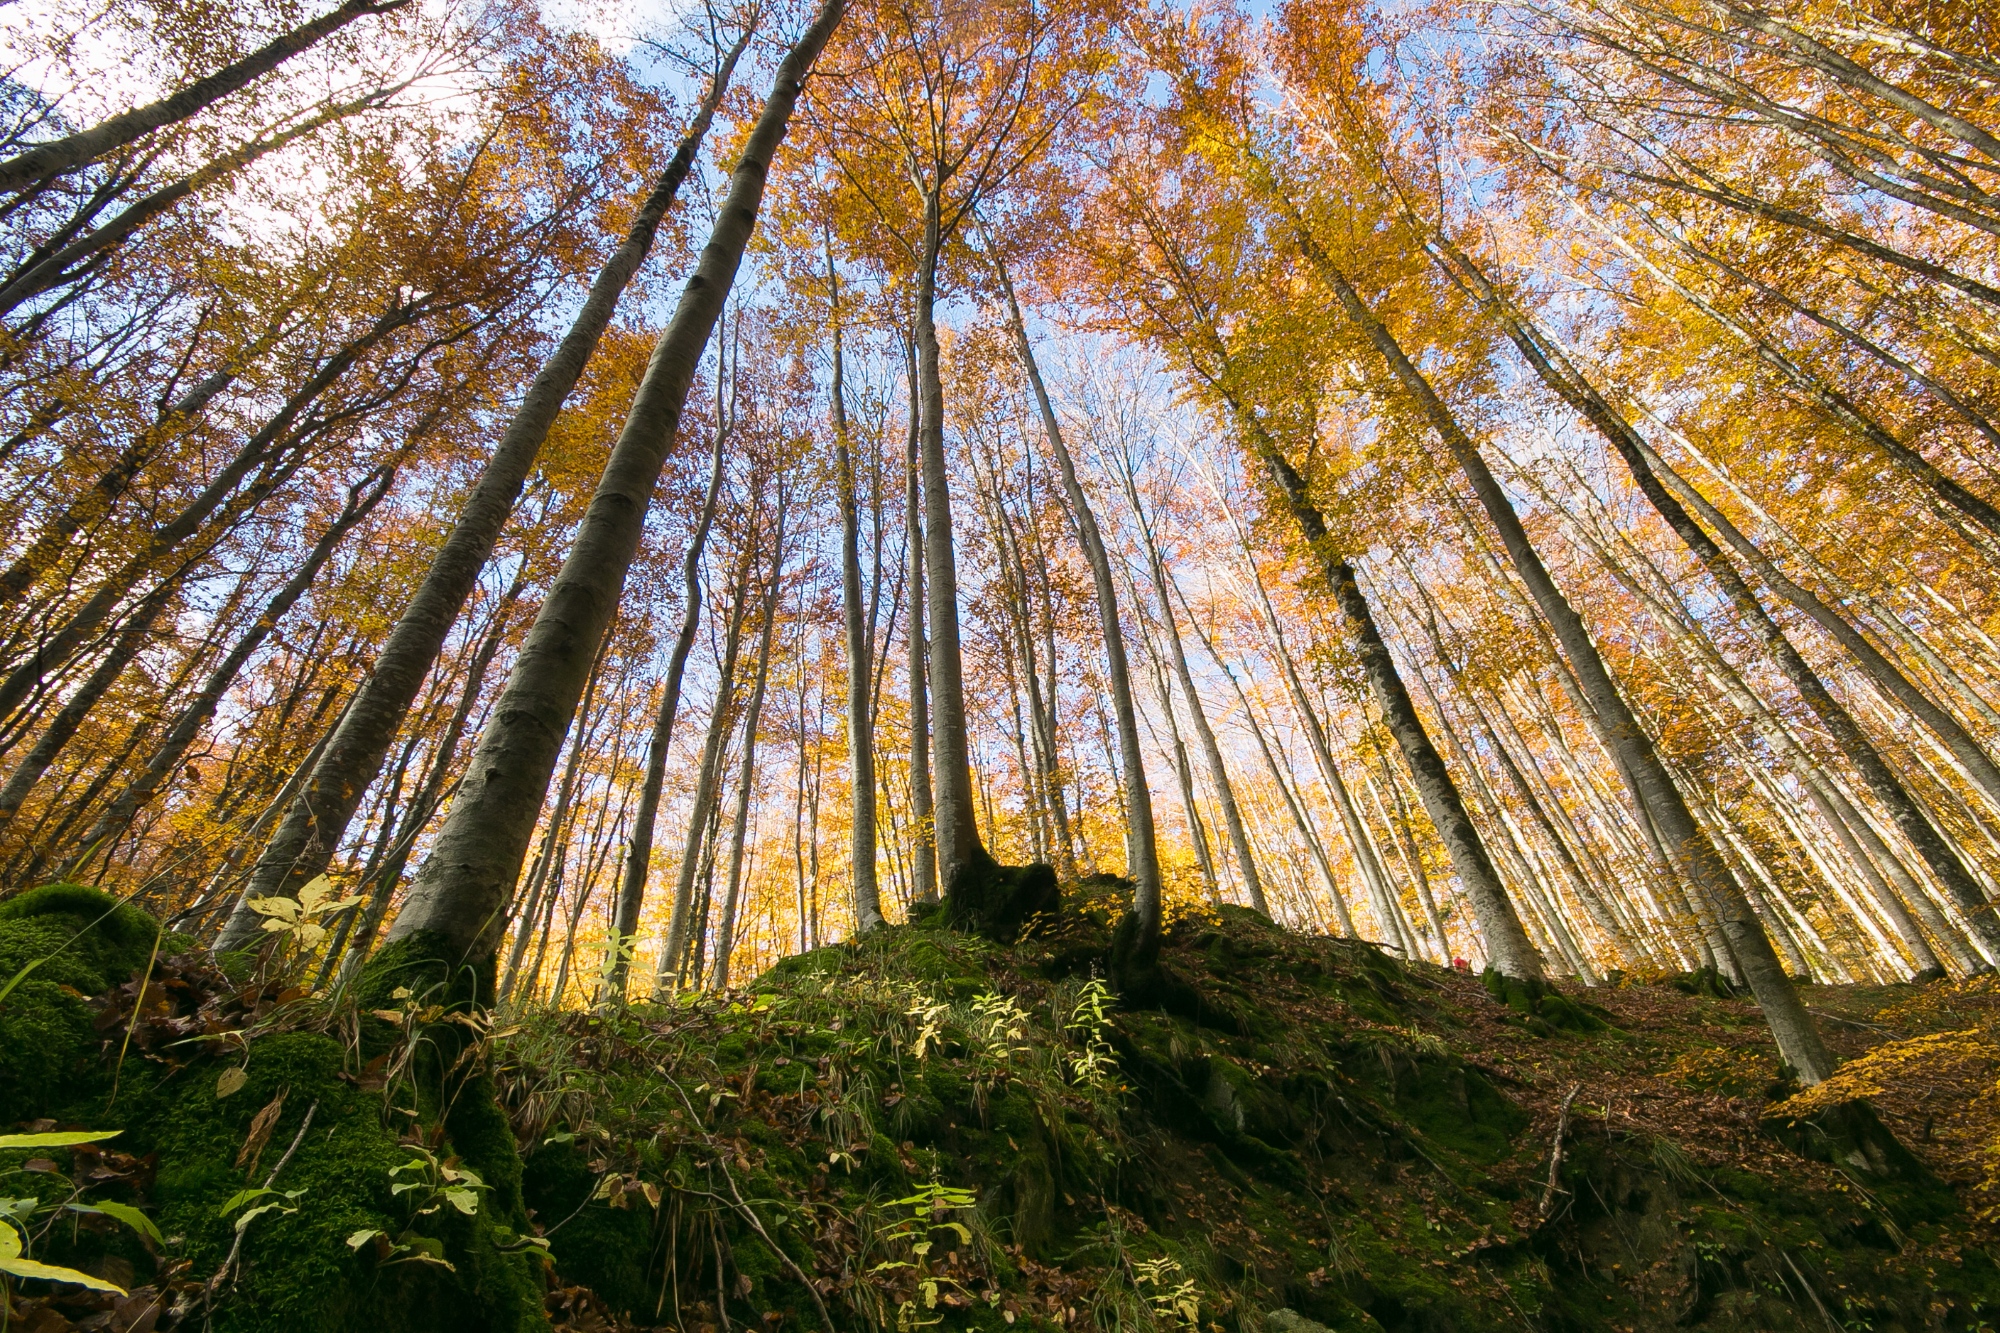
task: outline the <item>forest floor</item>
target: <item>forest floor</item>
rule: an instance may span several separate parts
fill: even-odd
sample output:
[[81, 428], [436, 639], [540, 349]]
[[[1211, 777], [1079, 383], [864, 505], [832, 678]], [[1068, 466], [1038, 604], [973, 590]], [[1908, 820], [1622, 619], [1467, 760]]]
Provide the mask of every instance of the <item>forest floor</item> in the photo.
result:
[[[1098, 980], [1117, 903], [1100, 897], [1008, 946], [917, 925], [794, 957], [740, 991], [606, 1012], [467, 1014], [384, 983], [332, 1008], [282, 982], [226, 980], [191, 951], [154, 954], [137, 921], [103, 947], [73, 945], [0, 1002], [0, 1129], [121, 1131], [109, 1144], [0, 1153], [0, 1209], [42, 1218], [35, 1257], [116, 1280], [131, 1296], [19, 1282], [11, 1327], [33, 1330], [659, 1328], [698, 1333], [946, 1329], [1264, 1333], [1340, 1330], [1979, 1330], [2000, 1322], [2000, 985], [1990, 978], [1920, 987], [1809, 987], [1808, 1001], [1846, 1065], [1834, 1086], [1791, 1098], [1754, 1005], [1665, 984], [1592, 989], [1579, 1007], [1499, 1003], [1478, 977], [1394, 961], [1371, 946], [1285, 932], [1235, 908], [1176, 921], [1164, 963], [1187, 987], [1168, 1010], [1122, 1010]], [[87, 924], [78, 899], [0, 921], [0, 982]], [[157, 1241], [89, 1212], [61, 1215], [62, 1199], [130, 1203], [159, 1222]], [[1842, 1099], [1865, 1096], [1908, 1153], [1841, 1131]], [[238, 1190], [274, 1190], [228, 1208]]]

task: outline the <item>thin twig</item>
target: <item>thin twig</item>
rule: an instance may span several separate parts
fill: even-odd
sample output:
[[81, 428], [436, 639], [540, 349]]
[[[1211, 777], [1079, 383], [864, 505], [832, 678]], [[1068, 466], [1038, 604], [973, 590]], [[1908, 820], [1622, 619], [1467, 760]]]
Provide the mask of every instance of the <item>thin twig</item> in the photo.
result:
[[1571, 1105], [1580, 1090], [1580, 1083], [1572, 1086], [1562, 1103], [1555, 1133], [1552, 1154], [1546, 1186], [1538, 1210], [1538, 1217], [1545, 1220], [1551, 1215], [1555, 1194], [1562, 1192], [1559, 1185], [1560, 1172], [1564, 1157], [1564, 1142]]
[[728, 1167], [725, 1152], [717, 1146], [713, 1134], [704, 1128], [698, 1114], [677, 1081], [669, 1079], [670, 1084], [688, 1111], [692, 1122], [702, 1133], [730, 1189], [733, 1201], [710, 1192], [710, 1196], [732, 1206], [753, 1228], [777, 1257], [803, 1285], [816, 1306], [828, 1333], [836, 1333], [834, 1323], [813, 1281], [770, 1235], [757, 1215], [744, 1200]]
[[[225, 1276], [229, 1276], [236, 1267], [247, 1230], [247, 1226], [238, 1225], [231, 1249], [223, 1264], [206, 1284], [204, 1291], [204, 1303], [209, 1304]], [[318, 1102], [313, 1101], [290, 1145], [268, 1175], [262, 1187], [265, 1191], [272, 1189], [281, 1172], [289, 1163], [303, 1141], [315, 1115]]]

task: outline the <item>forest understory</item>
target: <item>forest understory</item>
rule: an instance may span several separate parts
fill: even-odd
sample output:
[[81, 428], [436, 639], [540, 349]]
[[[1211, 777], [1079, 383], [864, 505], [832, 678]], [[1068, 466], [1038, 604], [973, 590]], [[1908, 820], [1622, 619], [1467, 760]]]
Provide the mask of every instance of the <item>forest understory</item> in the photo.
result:
[[[2000, 1309], [1995, 1220], [2000, 1218], [2000, 980], [1802, 988], [1844, 1064], [1837, 1078], [1803, 1094], [1782, 1077], [1756, 1010], [1701, 975], [1537, 999], [1497, 978], [1393, 960], [1376, 946], [1286, 931], [1239, 907], [1190, 912], [1171, 923], [1161, 957], [1175, 984], [1160, 1008], [1123, 1008], [1101, 981], [1124, 886], [1106, 879], [1071, 888], [1067, 909], [1008, 946], [924, 922], [790, 958], [742, 989], [590, 1013], [531, 1006], [483, 1018], [429, 968], [391, 959], [331, 1004], [280, 978], [230, 977], [104, 894], [58, 885], [0, 905], [0, 976], [46, 957], [0, 1005], [0, 1120], [31, 1133], [89, 1132], [79, 1147], [0, 1148], [8, 1193], [81, 1208], [45, 1230], [41, 1258], [120, 1284], [128, 1295], [24, 1284], [9, 1329], [646, 1329], [719, 1330], [1126, 1329], [1291, 1333], [1337, 1330], [1980, 1330]], [[143, 1232], [102, 1211], [123, 1205], [155, 1220]]]

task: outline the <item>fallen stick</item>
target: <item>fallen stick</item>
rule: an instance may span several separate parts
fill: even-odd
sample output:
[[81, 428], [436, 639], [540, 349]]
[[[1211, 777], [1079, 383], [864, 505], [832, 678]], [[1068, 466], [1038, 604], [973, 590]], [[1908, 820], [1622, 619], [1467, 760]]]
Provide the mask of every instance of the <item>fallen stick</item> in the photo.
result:
[[1572, 1086], [1562, 1103], [1555, 1132], [1552, 1154], [1546, 1186], [1538, 1210], [1538, 1218], [1547, 1220], [1552, 1210], [1555, 1195], [1561, 1191], [1559, 1185], [1560, 1171], [1564, 1158], [1564, 1144], [1570, 1108], [1580, 1089], [1580, 1084]]

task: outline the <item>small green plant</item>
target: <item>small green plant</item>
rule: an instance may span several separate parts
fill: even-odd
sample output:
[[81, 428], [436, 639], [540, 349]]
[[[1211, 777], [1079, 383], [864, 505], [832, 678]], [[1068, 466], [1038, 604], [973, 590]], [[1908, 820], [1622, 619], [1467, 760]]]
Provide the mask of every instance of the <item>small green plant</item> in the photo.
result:
[[924, 1059], [928, 1051], [941, 1045], [943, 1020], [950, 1010], [950, 1003], [934, 1000], [920, 993], [914, 996], [914, 1003], [906, 1010], [906, 1014], [917, 1021], [918, 1031], [910, 1049], [918, 1060]]
[[1198, 1292], [1194, 1281], [1186, 1276], [1179, 1262], [1166, 1256], [1133, 1262], [1133, 1271], [1144, 1297], [1158, 1319], [1170, 1327], [1198, 1329], [1200, 1305]]
[[267, 1187], [254, 1187], [239, 1191], [226, 1202], [219, 1211], [220, 1216], [227, 1218], [239, 1208], [244, 1210], [235, 1217], [234, 1230], [241, 1234], [256, 1218], [275, 1211], [281, 1215], [295, 1213], [297, 1201], [308, 1191], [303, 1189], [282, 1191]]
[[892, 1273], [907, 1270], [915, 1277], [915, 1293], [898, 1304], [897, 1333], [941, 1323], [942, 1316], [926, 1317], [926, 1312], [934, 1311], [946, 1286], [963, 1295], [963, 1284], [938, 1270], [930, 1258], [934, 1244], [930, 1233], [940, 1229], [952, 1231], [961, 1245], [971, 1244], [972, 1232], [964, 1223], [950, 1219], [949, 1214], [974, 1208], [975, 1198], [972, 1190], [947, 1186], [933, 1180], [908, 1196], [882, 1205], [896, 1220], [878, 1238], [886, 1243], [908, 1245], [910, 1258], [892, 1257], [871, 1267], [870, 1273]]
[[621, 934], [615, 927], [609, 931], [600, 956], [595, 983], [595, 993], [603, 1000], [617, 997], [620, 989], [615, 983], [620, 973], [629, 970], [637, 950], [638, 934]]
[[[443, 1241], [423, 1234], [417, 1229], [424, 1218], [438, 1216], [448, 1209], [469, 1217], [478, 1215], [482, 1192], [490, 1188], [474, 1171], [459, 1164], [456, 1158], [441, 1159], [421, 1146], [410, 1146], [412, 1157], [387, 1171], [393, 1182], [391, 1192], [409, 1209], [409, 1224], [395, 1238], [379, 1228], [360, 1229], [349, 1235], [346, 1244], [357, 1252], [370, 1245], [383, 1265], [411, 1262], [431, 1264], [456, 1271], [446, 1257]], [[546, 1243], [536, 1236], [519, 1240], [513, 1248], [545, 1247]]]
[[328, 939], [330, 931], [321, 921], [328, 916], [355, 907], [364, 900], [360, 895], [336, 898], [332, 881], [325, 875], [319, 875], [305, 885], [296, 900], [277, 895], [248, 899], [245, 905], [264, 918], [262, 928], [267, 932], [281, 936], [297, 955], [309, 954]]
[[985, 1055], [995, 1062], [1006, 1063], [1016, 1055], [1026, 1053], [1029, 1047], [1017, 1044], [1025, 1038], [1030, 1017], [1013, 997], [989, 992], [973, 998], [972, 1006]]
[[[47, 1203], [38, 1197], [0, 1197], [0, 1284], [0, 1314], [11, 1307], [12, 1281], [24, 1278], [64, 1283], [124, 1295], [125, 1290], [113, 1283], [73, 1268], [43, 1263], [32, 1258], [32, 1245], [63, 1215], [98, 1215], [117, 1221], [158, 1245], [162, 1235], [149, 1217], [129, 1204], [106, 1200], [86, 1201], [75, 1191], [69, 1198]], [[112, 1138], [122, 1131], [73, 1131], [64, 1132], [0, 1135], [0, 1151], [11, 1150], [72, 1147]]]
[[1114, 999], [1109, 988], [1102, 980], [1094, 978], [1085, 984], [1065, 1026], [1066, 1031], [1077, 1035], [1081, 1048], [1067, 1058], [1073, 1081], [1100, 1092], [1113, 1090], [1118, 1071], [1116, 1055], [1106, 1038], [1107, 1012]]

